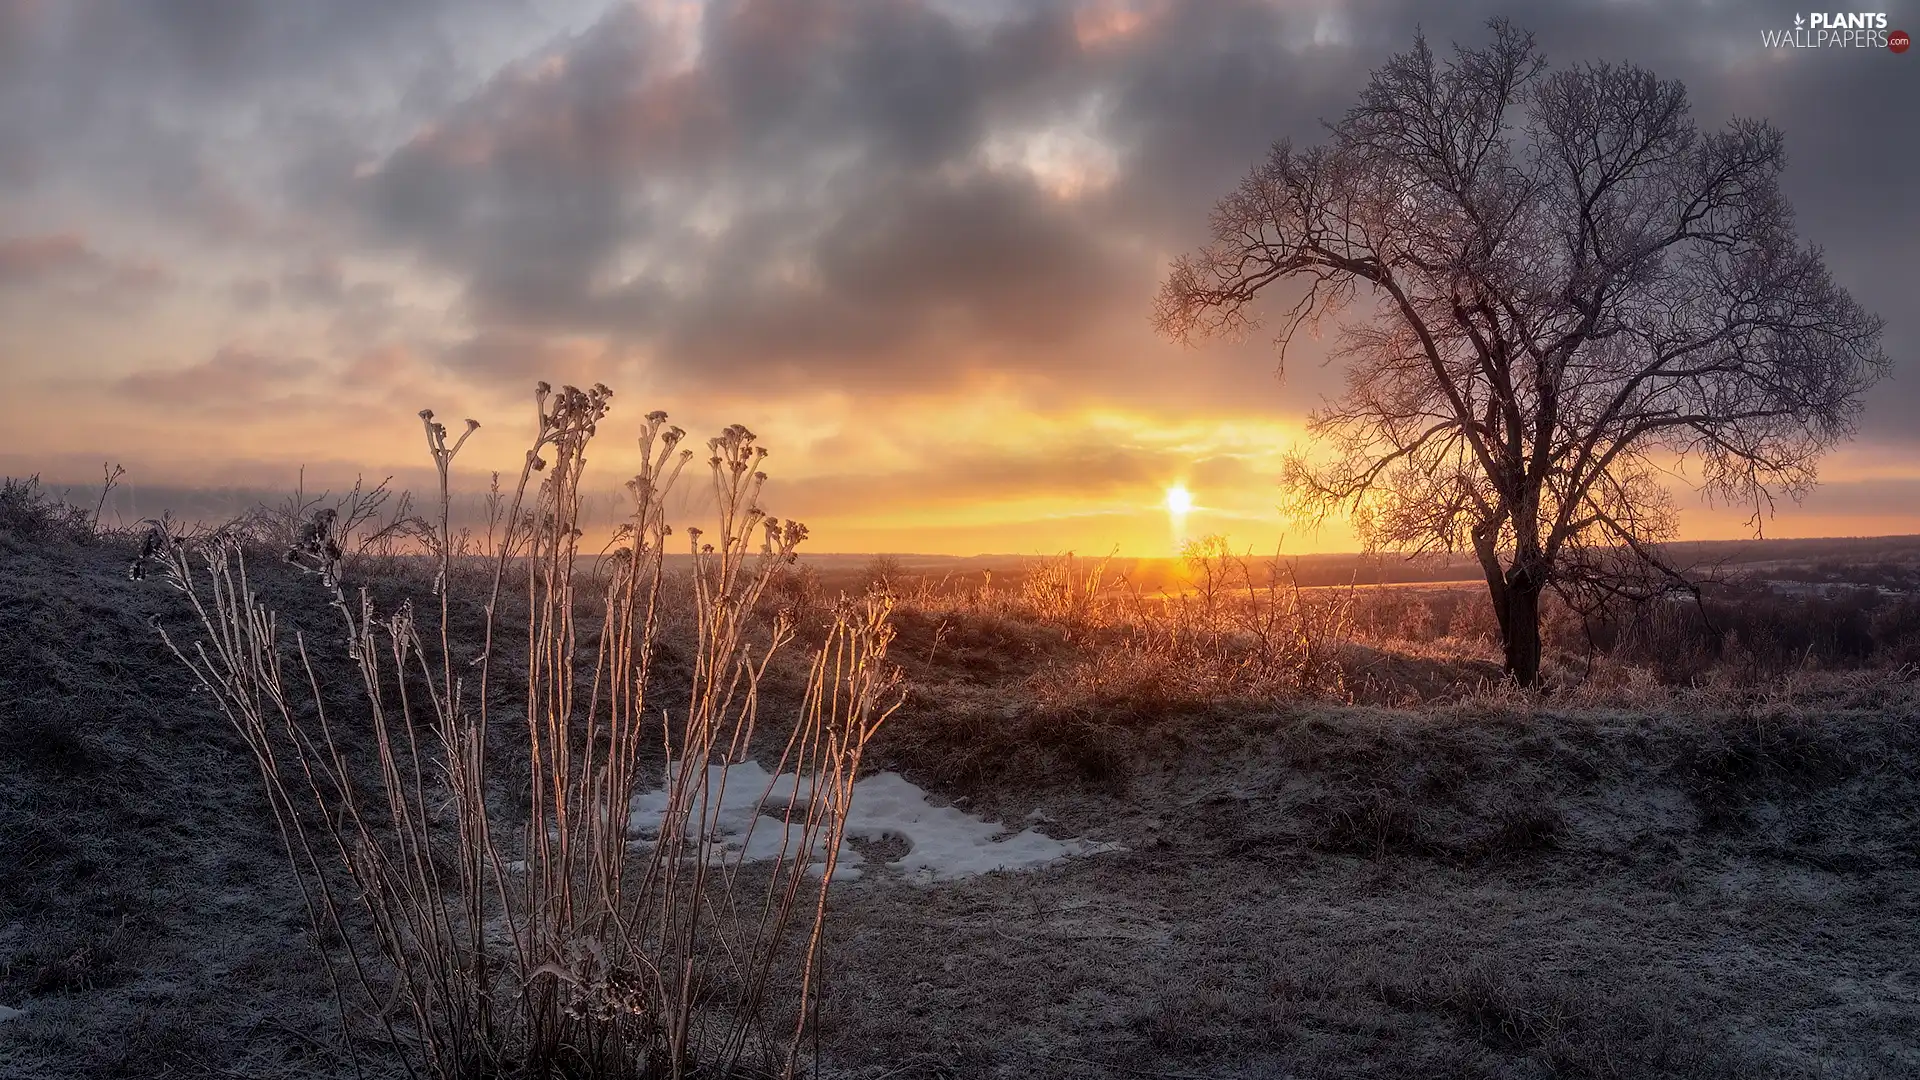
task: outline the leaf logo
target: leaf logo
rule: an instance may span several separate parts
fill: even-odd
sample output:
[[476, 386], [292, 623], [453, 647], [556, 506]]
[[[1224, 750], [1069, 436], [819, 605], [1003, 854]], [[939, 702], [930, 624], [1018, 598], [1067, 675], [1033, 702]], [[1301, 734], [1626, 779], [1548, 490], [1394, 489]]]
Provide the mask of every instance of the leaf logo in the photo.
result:
[[1802, 28], [1804, 24], [1804, 17], [1797, 12], [1794, 17], [1794, 27], [1798, 29]]

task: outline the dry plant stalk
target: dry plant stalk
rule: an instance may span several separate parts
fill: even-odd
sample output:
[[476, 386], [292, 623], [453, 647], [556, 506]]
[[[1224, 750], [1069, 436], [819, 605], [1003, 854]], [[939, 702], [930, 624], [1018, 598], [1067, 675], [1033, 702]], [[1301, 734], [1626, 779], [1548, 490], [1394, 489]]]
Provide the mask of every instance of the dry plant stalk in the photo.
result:
[[1043, 618], [1070, 626], [1097, 621], [1101, 613], [1102, 603], [1112, 585], [1107, 576], [1109, 566], [1115, 557], [1114, 552], [1088, 566], [1076, 566], [1074, 553], [1068, 552], [1061, 556], [1041, 559], [1027, 564], [1021, 583], [1020, 597], [1024, 605]]
[[[1147, 596], [1137, 587], [1107, 577], [1111, 558], [1079, 566], [1071, 553], [1029, 563], [1021, 584], [1009, 595], [996, 594], [990, 584], [967, 598], [973, 609], [985, 607], [1061, 628], [1068, 639], [1081, 639], [1087, 646], [1075, 683], [1134, 685], [1148, 672], [1165, 688], [1196, 698], [1305, 693], [1344, 699], [1351, 696], [1340, 650], [1352, 637], [1353, 588], [1313, 590], [1300, 586], [1292, 563], [1276, 554], [1257, 566], [1250, 555], [1237, 554], [1224, 536], [1210, 535], [1185, 544], [1181, 557], [1189, 589]], [[929, 596], [922, 599], [923, 608], [939, 602]]]
[[[761, 710], [760, 688], [774, 654], [794, 637], [788, 618], [755, 621], [755, 604], [807, 534], [802, 524], [770, 518], [758, 507], [766, 452], [738, 425], [708, 443], [719, 525], [712, 540], [691, 529], [693, 573], [667, 571], [665, 499], [692, 455], [662, 412], [650, 413], [640, 441], [644, 467], [627, 485], [632, 507], [598, 596], [599, 642], [583, 645], [575, 613], [594, 606], [579, 559], [580, 484], [589, 443], [609, 410], [609, 390], [536, 389], [537, 432], [503, 516], [477, 651], [464, 649], [451, 632], [450, 466], [476, 423], [452, 443], [429, 410], [420, 414], [438, 473], [438, 620], [424, 628], [409, 603], [382, 619], [364, 589], [352, 604], [335, 578], [326, 581], [367, 696], [350, 720], [330, 715], [315, 652], [298, 632], [289, 648], [251, 586], [245, 545], [228, 533], [166, 542], [159, 558], [198, 616], [204, 639], [170, 646], [217, 701], [254, 756], [317, 931], [344, 941], [344, 964], [326, 953], [350, 1044], [350, 987], [356, 987], [409, 1068], [437, 1077], [578, 1075], [675, 1078], [753, 1070], [791, 1076], [799, 1066], [818, 974], [828, 888], [863, 747], [898, 702], [885, 663], [891, 601], [877, 597], [840, 605], [825, 646], [813, 659], [802, 706], [773, 775], [789, 774], [783, 852], [769, 870], [720, 845], [710, 826], [732, 764], [745, 759]], [[671, 591], [687, 591], [695, 614], [692, 691], [677, 716], [647, 704], [663, 603]], [[525, 577], [524, 718], [492, 717], [501, 604], [509, 583]], [[651, 845], [628, 838], [629, 811], [644, 761], [663, 749], [668, 813]], [[522, 718], [529, 795], [524, 827], [510, 827], [493, 760]]]

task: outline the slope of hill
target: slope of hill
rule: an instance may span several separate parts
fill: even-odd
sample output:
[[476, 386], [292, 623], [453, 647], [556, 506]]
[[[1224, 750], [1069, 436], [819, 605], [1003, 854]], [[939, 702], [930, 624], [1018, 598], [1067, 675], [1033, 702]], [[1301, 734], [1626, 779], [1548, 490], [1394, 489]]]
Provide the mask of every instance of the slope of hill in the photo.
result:
[[158, 583], [127, 581], [128, 551], [119, 545], [0, 530], [0, 1004], [22, 1012], [0, 1028], [0, 1076], [28, 1078], [204, 1076], [289, 1077], [331, 1074], [347, 1064], [329, 1045], [333, 1011], [327, 981], [312, 956], [305, 912], [246, 750], [147, 623], [149, 613], [179, 620], [179, 596]]
[[[1059, 699], [1048, 661], [1085, 643], [1039, 624], [993, 615], [961, 626], [905, 611], [895, 654], [909, 676], [909, 702], [875, 746], [871, 768], [898, 768], [941, 798], [1000, 822], [1040, 821], [1127, 849], [1036, 871], [926, 886], [877, 871], [836, 891], [821, 1029], [822, 1075], [855, 1078], [1162, 1076], [1845, 1077], [1920, 1075], [1920, 689], [1909, 671], [1832, 674], [1748, 692], [1640, 689], [1583, 705], [1485, 693], [1416, 710], [1364, 708], [1300, 696], [1234, 701]], [[0, 1078], [354, 1076], [303, 911], [250, 760], [148, 623], [182, 624], [179, 596], [159, 582], [126, 580], [127, 548], [73, 531], [12, 523], [0, 540], [0, 1007]], [[293, 611], [315, 605], [306, 583], [261, 569], [268, 602]], [[367, 1076], [395, 1070], [381, 1047], [361, 1046]]]

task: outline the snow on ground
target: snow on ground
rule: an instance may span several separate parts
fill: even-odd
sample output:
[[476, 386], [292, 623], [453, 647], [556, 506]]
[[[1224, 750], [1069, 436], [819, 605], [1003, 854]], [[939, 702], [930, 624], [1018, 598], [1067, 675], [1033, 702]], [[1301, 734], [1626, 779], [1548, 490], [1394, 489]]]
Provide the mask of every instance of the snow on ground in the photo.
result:
[[[1066, 857], [1120, 850], [1119, 845], [1078, 839], [1056, 840], [1031, 827], [1017, 833], [954, 807], [932, 805], [925, 791], [889, 770], [855, 782], [845, 830], [845, 839], [880, 840], [895, 836], [910, 845], [906, 855], [885, 864], [919, 883], [954, 880], [998, 870], [1017, 870], [1042, 866]], [[710, 835], [721, 844], [724, 857], [758, 861], [798, 854], [806, 843], [800, 817], [810, 791], [794, 772], [773, 776], [751, 761], [707, 767], [706, 819]], [[642, 793], [633, 799], [628, 829], [635, 846], [644, 847], [657, 838], [669, 801], [665, 789]], [[844, 841], [838, 853], [834, 880], [858, 879], [866, 859]], [[807, 856], [812, 872], [824, 873], [826, 852], [817, 842]], [[788, 806], [794, 807], [794, 824], [783, 822]]]

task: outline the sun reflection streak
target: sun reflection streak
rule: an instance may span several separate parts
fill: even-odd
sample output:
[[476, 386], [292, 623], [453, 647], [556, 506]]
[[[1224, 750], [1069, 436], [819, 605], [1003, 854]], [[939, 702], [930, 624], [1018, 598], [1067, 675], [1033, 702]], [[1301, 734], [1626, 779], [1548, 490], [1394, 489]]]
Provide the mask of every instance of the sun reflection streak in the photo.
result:
[[1193, 508], [1192, 496], [1184, 483], [1178, 483], [1166, 489], [1165, 504], [1169, 517], [1172, 534], [1173, 549], [1176, 553], [1183, 548], [1187, 540], [1186, 518]]

